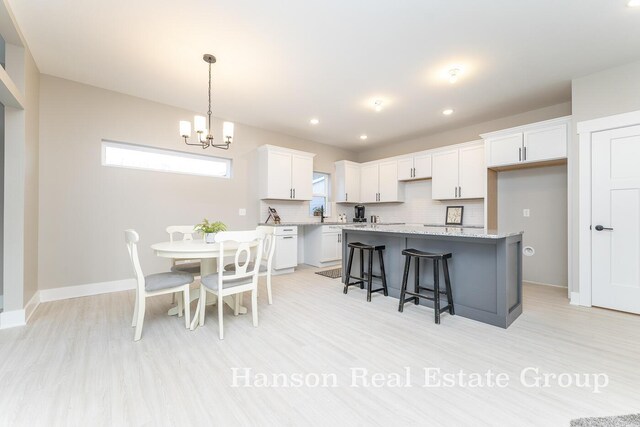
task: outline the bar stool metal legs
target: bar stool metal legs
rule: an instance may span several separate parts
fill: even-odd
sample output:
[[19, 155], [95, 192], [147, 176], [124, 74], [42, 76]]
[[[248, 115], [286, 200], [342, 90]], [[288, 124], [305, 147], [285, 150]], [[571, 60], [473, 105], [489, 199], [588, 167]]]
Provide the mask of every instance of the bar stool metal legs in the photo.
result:
[[[358, 242], [353, 242], [348, 244], [349, 250], [349, 256], [345, 278], [343, 293], [347, 294], [349, 286], [359, 286], [362, 290], [366, 281], [367, 287], [367, 301], [371, 301], [371, 293], [382, 292], [386, 297], [388, 294], [386, 278], [386, 274], [384, 266], [383, 253], [385, 246], [381, 245], [377, 246], [369, 245]], [[358, 248], [360, 255], [360, 276], [355, 276], [351, 274], [354, 250]], [[373, 264], [374, 252], [378, 252], [380, 267], [380, 275], [373, 275]], [[373, 278], [377, 278], [381, 279], [382, 287], [377, 289], [373, 289]], [[367, 254], [368, 258], [366, 273], [365, 270], [365, 251]], [[351, 279], [357, 279], [352, 282]]]
[[[399, 306], [399, 311], [403, 312], [405, 303], [412, 301], [417, 305], [421, 297], [434, 302], [435, 323], [440, 324], [440, 314], [444, 311], [448, 310], [451, 315], [455, 314], [450, 277], [448, 267], [448, 260], [452, 255], [449, 253], [438, 254], [425, 252], [414, 249], [407, 249], [402, 252], [405, 257], [405, 264]], [[424, 259], [433, 261], [433, 288], [419, 285], [420, 277], [420, 269], [419, 265], [421, 259]], [[415, 263], [414, 292], [407, 291], [408, 279], [412, 257], [415, 258]], [[439, 267], [441, 261], [445, 283], [445, 290], [441, 292], [440, 287], [440, 276]], [[446, 296], [447, 300], [447, 305], [441, 308], [441, 295], [443, 292]], [[410, 294], [410, 299], [405, 296]]]

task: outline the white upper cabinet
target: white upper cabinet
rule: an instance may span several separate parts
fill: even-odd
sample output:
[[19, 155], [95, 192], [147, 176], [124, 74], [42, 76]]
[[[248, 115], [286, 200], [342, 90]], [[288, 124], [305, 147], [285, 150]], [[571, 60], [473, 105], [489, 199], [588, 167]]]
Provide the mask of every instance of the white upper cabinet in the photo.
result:
[[378, 188], [378, 202], [390, 202], [399, 201], [400, 199], [398, 179], [398, 166], [397, 161], [391, 161], [387, 162], [381, 162], [379, 165]]
[[414, 156], [402, 158], [397, 161], [398, 175], [398, 181], [407, 181], [417, 179], [422, 179], [431, 178], [432, 174], [432, 158], [431, 154], [419, 153], [412, 155]]
[[525, 150], [524, 154], [526, 162], [535, 162], [549, 160], [567, 158], [567, 141], [568, 127], [566, 123], [560, 125], [533, 130], [526, 132], [524, 136], [524, 144]]
[[486, 145], [486, 161], [489, 168], [521, 165], [526, 166], [527, 164], [566, 159], [567, 155], [568, 134], [571, 117], [564, 117], [556, 119], [482, 135]]
[[370, 164], [366, 164], [361, 167], [361, 190], [360, 194], [362, 203], [392, 202], [402, 201], [402, 195], [398, 180], [398, 164], [396, 160], [384, 161]]
[[314, 154], [268, 145], [258, 147], [259, 177], [259, 191], [261, 199], [308, 200], [312, 200], [313, 162]]
[[481, 143], [456, 149], [438, 152], [433, 154], [432, 199], [437, 200], [462, 199], [485, 198], [486, 171], [484, 147]]
[[360, 203], [360, 189], [361, 185], [360, 180], [360, 164], [348, 161], [340, 161], [335, 163], [336, 194], [335, 201], [337, 202], [356, 203]]
[[498, 137], [486, 142], [489, 147], [488, 152], [488, 164], [491, 166], [515, 164], [522, 161], [523, 133], [517, 133], [515, 134], [507, 135], [502, 137]]
[[360, 202], [365, 203], [373, 203], [377, 202], [378, 192], [378, 182], [379, 168], [377, 163], [364, 165], [361, 168], [361, 179]]

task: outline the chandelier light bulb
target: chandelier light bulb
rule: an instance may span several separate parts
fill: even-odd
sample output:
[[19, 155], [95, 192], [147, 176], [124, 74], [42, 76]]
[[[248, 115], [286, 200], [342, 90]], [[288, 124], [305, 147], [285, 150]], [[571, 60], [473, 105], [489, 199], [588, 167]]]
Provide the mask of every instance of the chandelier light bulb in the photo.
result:
[[374, 108], [376, 112], [380, 112], [382, 109], [383, 101], [381, 100], [375, 100], [374, 103]]
[[453, 68], [448, 71], [449, 76], [449, 82], [452, 84], [456, 83], [458, 79], [458, 77], [461, 71], [460, 68]]

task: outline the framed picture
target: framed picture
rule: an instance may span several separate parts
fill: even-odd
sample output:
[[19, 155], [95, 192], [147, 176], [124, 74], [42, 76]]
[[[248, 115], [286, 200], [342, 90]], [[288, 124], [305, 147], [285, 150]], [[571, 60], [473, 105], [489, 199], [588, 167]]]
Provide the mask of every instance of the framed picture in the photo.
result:
[[446, 213], [445, 225], [462, 225], [463, 217], [463, 212], [464, 206], [447, 206]]

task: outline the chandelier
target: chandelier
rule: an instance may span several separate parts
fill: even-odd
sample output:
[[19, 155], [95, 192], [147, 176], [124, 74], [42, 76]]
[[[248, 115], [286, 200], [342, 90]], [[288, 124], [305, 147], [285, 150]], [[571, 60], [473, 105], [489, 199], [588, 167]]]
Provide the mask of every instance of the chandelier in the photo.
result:
[[194, 118], [194, 129], [196, 133], [197, 142], [188, 142], [191, 135], [191, 123], [188, 121], [180, 121], [179, 127], [180, 131], [180, 135], [184, 140], [185, 144], [190, 145], [200, 146], [204, 149], [209, 147], [213, 147], [227, 150], [232, 142], [234, 130], [234, 124], [231, 122], [223, 122], [223, 136], [224, 142], [220, 144], [215, 144], [211, 123], [212, 118], [211, 99], [211, 72], [212, 66], [216, 61], [216, 57], [210, 54], [205, 54], [202, 59], [209, 64], [208, 108], [207, 117], [196, 115]]

